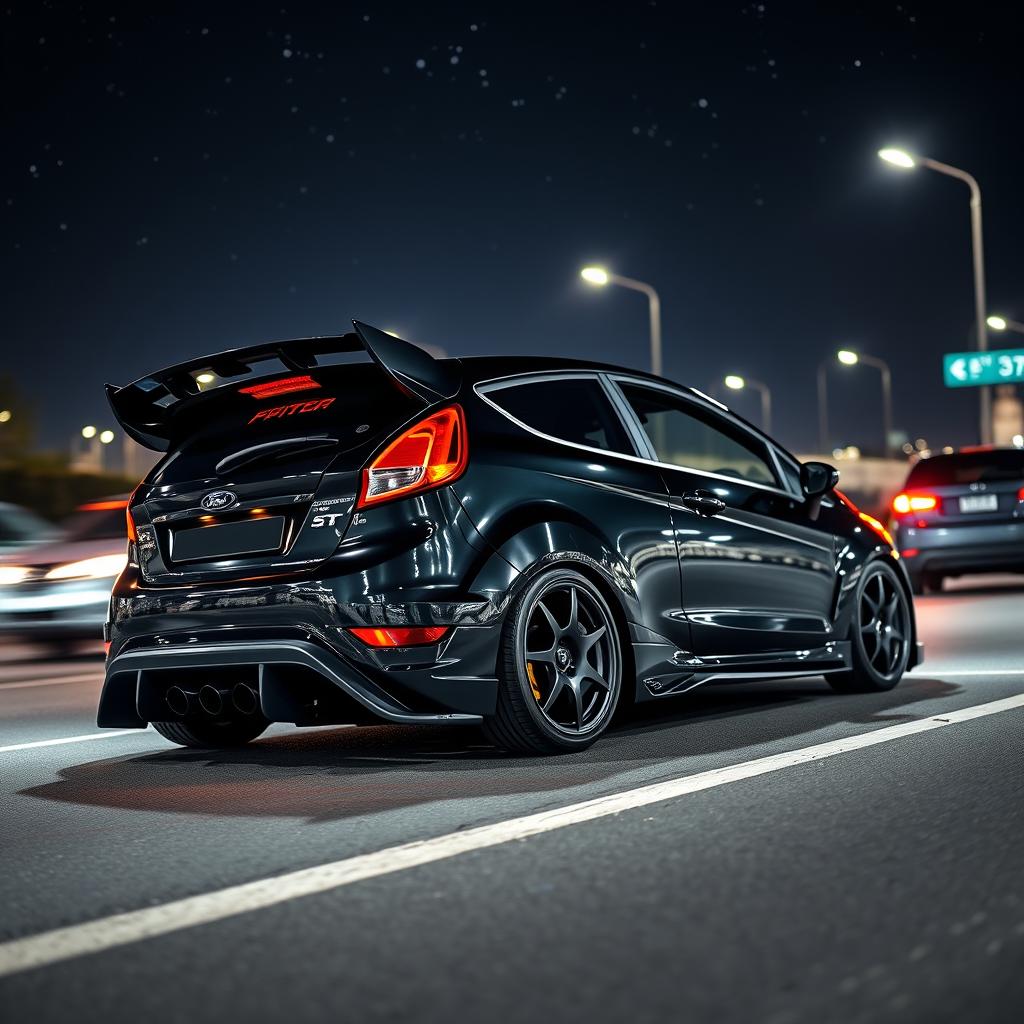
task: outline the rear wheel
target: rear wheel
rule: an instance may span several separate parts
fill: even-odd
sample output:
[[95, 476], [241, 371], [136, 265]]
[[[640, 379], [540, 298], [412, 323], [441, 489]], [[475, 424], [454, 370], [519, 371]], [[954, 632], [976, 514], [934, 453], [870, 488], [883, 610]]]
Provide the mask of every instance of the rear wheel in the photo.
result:
[[931, 593], [939, 593], [942, 589], [944, 577], [938, 573], [924, 571], [911, 575], [911, 588], [914, 595], [919, 596], [925, 595]]
[[262, 734], [270, 723], [259, 713], [244, 715], [233, 715], [220, 718], [206, 717], [202, 718], [192, 717], [177, 721], [151, 722], [154, 729], [168, 740], [185, 747], [213, 749], [234, 747], [244, 745]]
[[484, 732], [493, 743], [515, 753], [544, 754], [582, 750], [589, 746], [608, 728], [621, 691], [622, 663], [621, 641], [610, 606], [595, 585], [575, 570], [555, 568], [541, 574], [511, 607], [503, 635], [499, 661], [499, 689], [496, 713], [484, 720]]
[[890, 690], [897, 685], [907, 666], [912, 638], [909, 602], [902, 585], [894, 570], [882, 561], [866, 567], [858, 587], [855, 610], [851, 625], [852, 671], [827, 675], [831, 687], [840, 692], [877, 692]]

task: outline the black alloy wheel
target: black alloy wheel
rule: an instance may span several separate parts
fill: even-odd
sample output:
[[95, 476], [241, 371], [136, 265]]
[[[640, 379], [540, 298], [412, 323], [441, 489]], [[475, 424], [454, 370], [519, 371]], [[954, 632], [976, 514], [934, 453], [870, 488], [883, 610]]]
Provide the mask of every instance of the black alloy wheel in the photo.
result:
[[850, 672], [830, 674], [829, 681], [835, 689], [846, 692], [883, 691], [891, 689], [898, 683], [907, 667], [912, 639], [910, 607], [906, 592], [895, 571], [882, 561], [867, 566], [859, 585], [851, 629], [853, 668]]
[[510, 610], [503, 643], [497, 714], [485, 721], [485, 730], [496, 745], [524, 753], [550, 753], [585, 749], [608, 727], [617, 703], [622, 683], [622, 653], [618, 628], [606, 599], [591, 581], [572, 569], [552, 569], [537, 578]]

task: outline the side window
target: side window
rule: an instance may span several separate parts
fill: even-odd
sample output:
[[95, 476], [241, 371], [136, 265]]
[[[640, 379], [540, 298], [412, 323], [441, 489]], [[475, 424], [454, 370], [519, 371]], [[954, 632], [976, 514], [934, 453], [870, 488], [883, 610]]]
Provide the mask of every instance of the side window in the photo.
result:
[[779, 454], [779, 461], [785, 481], [794, 492], [798, 495], [802, 493], [800, 473], [799, 466], [785, 455]]
[[637, 415], [661, 462], [677, 466], [734, 477], [766, 485], [779, 486], [763, 445], [737, 431], [730, 431], [728, 425], [681, 398], [662, 391], [620, 382], [623, 393]]
[[486, 397], [525, 425], [554, 438], [604, 450], [628, 454], [636, 454], [621, 422], [598, 380], [568, 378], [511, 385], [487, 391]]

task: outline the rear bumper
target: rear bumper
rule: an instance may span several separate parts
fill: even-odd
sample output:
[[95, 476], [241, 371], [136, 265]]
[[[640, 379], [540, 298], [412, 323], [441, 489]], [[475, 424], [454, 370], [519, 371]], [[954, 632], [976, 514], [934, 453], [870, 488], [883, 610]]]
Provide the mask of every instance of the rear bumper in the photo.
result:
[[927, 571], [963, 572], [1008, 570], [1013, 571], [1024, 570], [1024, 521], [952, 526], [930, 525], [926, 527], [902, 526], [898, 532], [898, 548], [908, 572], [915, 576]]
[[153, 637], [154, 643], [125, 645], [108, 663], [97, 719], [100, 727], [143, 727], [147, 722], [172, 719], [164, 699], [169, 686], [197, 687], [215, 676], [227, 682], [246, 682], [259, 692], [261, 709], [268, 720], [299, 725], [358, 724], [376, 720], [398, 723], [464, 723], [478, 721], [495, 710], [497, 682], [494, 672], [500, 625], [454, 627], [439, 645], [379, 652], [376, 666], [344, 654], [311, 629], [229, 640], [220, 632], [172, 638]]

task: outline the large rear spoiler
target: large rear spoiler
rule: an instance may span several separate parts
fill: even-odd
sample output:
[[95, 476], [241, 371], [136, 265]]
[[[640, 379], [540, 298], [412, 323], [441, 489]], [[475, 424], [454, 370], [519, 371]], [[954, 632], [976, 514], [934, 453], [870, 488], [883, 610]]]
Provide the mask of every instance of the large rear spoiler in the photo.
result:
[[281, 366], [260, 372], [245, 382], [276, 375], [283, 371], [303, 372], [317, 367], [320, 356], [366, 351], [402, 391], [429, 404], [452, 396], [459, 388], [461, 377], [457, 362], [436, 360], [425, 350], [368, 325], [353, 320], [355, 332], [333, 337], [320, 337], [272, 342], [226, 351], [176, 364], [150, 374], [123, 387], [106, 384], [105, 391], [114, 414], [125, 433], [139, 443], [156, 451], [167, 451], [172, 439], [171, 420], [190, 399], [217, 389], [202, 390], [198, 376], [208, 373], [217, 378], [237, 378], [252, 374], [258, 364], [276, 360]]

